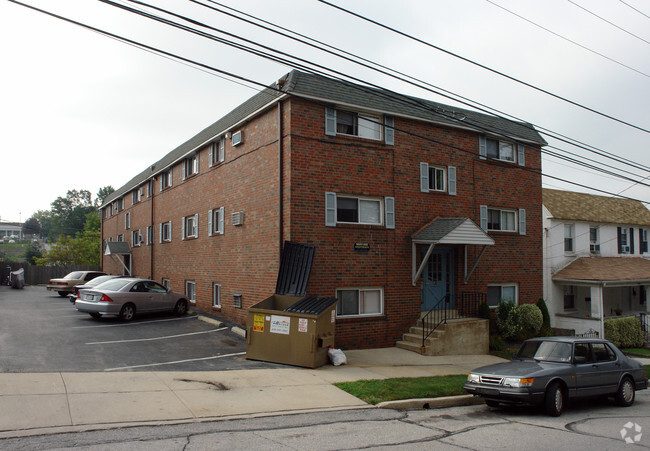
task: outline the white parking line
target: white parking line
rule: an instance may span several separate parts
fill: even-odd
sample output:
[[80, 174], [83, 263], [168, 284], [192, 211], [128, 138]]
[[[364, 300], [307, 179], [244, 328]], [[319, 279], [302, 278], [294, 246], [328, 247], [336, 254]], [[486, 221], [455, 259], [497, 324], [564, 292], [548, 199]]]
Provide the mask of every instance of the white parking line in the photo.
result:
[[196, 335], [204, 334], [221, 331], [227, 329], [227, 327], [224, 327], [216, 329], [210, 330], [190, 333], [173, 335], [159, 337], [138, 339], [122, 340], [109, 341], [97, 342], [90, 342], [84, 344], [88, 345], [107, 344], [123, 343], [136, 342], [153, 341], [173, 338]]
[[159, 363], [140, 365], [122, 367], [107, 369], [103, 370], [106, 372], [117, 371], [148, 367], [167, 365], [182, 363], [199, 361], [212, 360], [222, 358], [243, 355], [247, 352], [238, 352], [240, 353], [235, 353], [215, 356], [200, 358], [175, 361]]
[[146, 324], [160, 322], [174, 321], [192, 319], [197, 319], [198, 317], [196, 314], [191, 316], [186, 316], [179, 318], [175, 318], [159, 320], [155, 320], [138, 322], [121, 323], [115, 324], [93, 325], [83, 326], [79, 326], [71, 327], [71, 329], [91, 328], [114, 327], [133, 326], [142, 324]]

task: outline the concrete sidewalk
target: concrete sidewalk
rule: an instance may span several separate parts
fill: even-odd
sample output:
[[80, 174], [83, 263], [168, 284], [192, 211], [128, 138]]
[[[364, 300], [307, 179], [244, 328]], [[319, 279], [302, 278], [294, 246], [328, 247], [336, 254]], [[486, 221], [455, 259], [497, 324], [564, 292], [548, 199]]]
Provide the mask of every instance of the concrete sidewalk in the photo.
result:
[[498, 357], [487, 355], [430, 357], [395, 348], [347, 351], [348, 365], [337, 367], [327, 365], [314, 370], [282, 366], [277, 369], [243, 370], [208, 372], [38, 373], [0, 373], [0, 438], [145, 424], [162, 424], [332, 409], [366, 408], [371, 406], [333, 386], [334, 382], [401, 377], [412, 377], [455, 374], [463, 374], [477, 367], [501, 361]]

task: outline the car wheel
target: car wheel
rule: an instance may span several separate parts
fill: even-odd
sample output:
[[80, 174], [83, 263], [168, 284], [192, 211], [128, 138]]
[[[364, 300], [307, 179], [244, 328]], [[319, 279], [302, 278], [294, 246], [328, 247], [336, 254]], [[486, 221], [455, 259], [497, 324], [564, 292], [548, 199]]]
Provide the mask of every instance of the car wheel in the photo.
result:
[[485, 400], [486, 405], [491, 408], [495, 408], [499, 407], [499, 403], [498, 401], [490, 400]]
[[627, 407], [631, 406], [634, 402], [635, 398], [635, 386], [633, 381], [627, 376], [621, 383], [615, 397], [616, 403], [621, 406]]
[[135, 306], [132, 304], [125, 304], [121, 309], [119, 314], [119, 318], [123, 321], [127, 322], [132, 320], [135, 314]]
[[188, 304], [186, 300], [184, 299], [180, 299], [176, 304], [174, 309], [174, 313], [178, 316], [182, 316], [186, 314], [188, 310]]
[[68, 292], [62, 291], [58, 291], [58, 295], [61, 297], [65, 297], [68, 296]]
[[97, 319], [101, 318], [102, 315], [101, 314], [96, 312], [93, 312], [88, 314], [93, 318]]
[[563, 390], [559, 383], [555, 382], [548, 387], [546, 392], [544, 404], [545, 410], [548, 415], [557, 417], [561, 415], [564, 407], [564, 395]]

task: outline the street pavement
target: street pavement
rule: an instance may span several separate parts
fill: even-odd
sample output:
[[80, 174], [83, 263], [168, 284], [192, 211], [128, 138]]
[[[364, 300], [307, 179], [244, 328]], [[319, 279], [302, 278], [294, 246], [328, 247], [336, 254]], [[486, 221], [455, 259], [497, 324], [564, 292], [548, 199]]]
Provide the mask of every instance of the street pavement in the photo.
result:
[[[398, 377], [412, 377], [457, 374], [464, 374], [477, 367], [502, 361], [499, 357], [488, 355], [445, 356], [424, 356], [397, 348], [346, 351], [348, 364], [336, 367], [327, 365], [317, 369], [306, 369], [287, 366], [269, 369], [193, 372], [162, 372], [28, 373], [0, 373], [0, 439], [13, 437], [140, 425], [171, 424], [316, 411], [368, 408], [374, 408], [331, 384], [337, 382]], [[412, 408], [433, 407], [433, 400], [416, 400], [396, 408]], [[440, 405], [460, 405], [468, 402], [469, 397], [454, 398]]]

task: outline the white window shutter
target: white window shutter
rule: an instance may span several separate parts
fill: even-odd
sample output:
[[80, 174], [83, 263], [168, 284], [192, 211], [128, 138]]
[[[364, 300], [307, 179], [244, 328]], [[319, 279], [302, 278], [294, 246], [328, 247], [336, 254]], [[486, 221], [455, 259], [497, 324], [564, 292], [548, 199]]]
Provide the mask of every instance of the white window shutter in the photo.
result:
[[182, 176], [182, 180], [184, 180], [186, 179], [186, 175], [188, 171], [187, 172], [188, 160], [186, 159], [184, 160], [183, 161], [183, 167]]
[[385, 126], [384, 128], [385, 144], [390, 145], [394, 145], [394, 117], [389, 115], [385, 115], [384, 118]]
[[524, 145], [519, 143], [517, 144], [518, 164], [520, 166], [525, 166], [525, 152]]
[[163, 184], [163, 178], [164, 180], [163, 174], [161, 174], [159, 175], [160, 179], [160, 191], [162, 192], [164, 187]]
[[336, 227], [336, 193], [332, 192], [325, 192], [325, 205], [326, 209], [325, 214], [325, 225], [327, 226]]
[[486, 159], [487, 157], [487, 145], [486, 138], [484, 135], [480, 135], [479, 138], [479, 155], [481, 159]]
[[171, 168], [168, 173], [169, 177], [169, 185], [171, 188], [172, 184], [172, 174], [173, 172]]
[[163, 225], [161, 222], [159, 225], [159, 243], [162, 243], [163, 235]]
[[182, 233], [181, 233], [183, 241], [185, 238], [185, 233], [186, 223], [186, 219], [184, 216], [182, 219]]
[[428, 163], [422, 162], [420, 164], [420, 188], [421, 192], [429, 192], [429, 167]]
[[395, 229], [395, 201], [394, 197], [385, 197], [385, 223], [387, 229]]
[[211, 167], [213, 166], [214, 154], [215, 143], [211, 143], [209, 146], [209, 167]]
[[327, 107], [325, 109], [325, 134], [329, 136], [336, 136], [336, 126], [337, 124], [336, 109]]
[[480, 208], [480, 225], [481, 229], [487, 232], [488, 228], [488, 207], [485, 205], [481, 205]]
[[212, 236], [213, 220], [213, 210], [209, 210], [208, 213], [208, 236]]
[[194, 215], [194, 237], [197, 238], [198, 238], [199, 234], [199, 217], [198, 213]]
[[451, 195], [456, 195], [457, 185], [457, 176], [456, 167], [454, 166], [448, 166], [447, 170], [448, 182], [448, 194]]
[[169, 221], [169, 241], [172, 241], [172, 221]]
[[524, 209], [519, 209], [519, 234], [522, 235], [526, 235], [526, 210]]
[[224, 225], [225, 209], [224, 207], [220, 207], [219, 212], [218, 224], [219, 228], [219, 233], [223, 235], [225, 231]]
[[198, 174], [199, 172], [199, 154], [197, 153], [194, 158], [194, 163], [193, 172], [194, 174]]
[[225, 159], [225, 139], [222, 138], [219, 142], [218, 147], [218, 160], [219, 162], [223, 162]]

